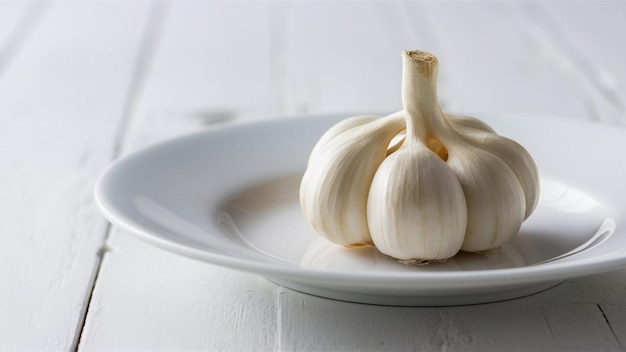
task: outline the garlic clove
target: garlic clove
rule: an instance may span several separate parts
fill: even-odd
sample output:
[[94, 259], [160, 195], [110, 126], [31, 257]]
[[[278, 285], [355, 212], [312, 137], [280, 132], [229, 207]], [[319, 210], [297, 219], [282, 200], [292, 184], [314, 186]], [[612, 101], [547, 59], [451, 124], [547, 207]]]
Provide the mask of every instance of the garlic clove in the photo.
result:
[[462, 186], [467, 204], [467, 227], [463, 244], [461, 250], [473, 252], [489, 250], [500, 246], [516, 235], [523, 221], [525, 213], [525, 201], [521, 184], [511, 169], [500, 159], [492, 154], [463, 143], [448, 143], [449, 157], [447, 164], [457, 176]]
[[387, 157], [378, 169], [371, 184], [367, 207], [367, 218], [372, 240], [379, 251], [395, 258], [406, 261], [413, 260], [441, 260], [454, 256], [459, 250], [463, 242], [466, 228], [467, 211], [464, 194], [458, 179], [441, 158], [418, 141], [406, 141], [399, 150]]
[[346, 130], [329, 139], [322, 145], [315, 147], [300, 185], [300, 203], [305, 216], [316, 231], [334, 243], [346, 246], [370, 244], [371, 240], [367, 224], [366, 213], [367, 198], [372, 178], [378, 167], [386, 156], [387, 147], [393, 137], [404, 128], [404, 122], [401, 116], [391, 115]]
[[522, 187], [525, 200], [525, 210], [524, 219], [528, 218], [537, 206], [540, 190], [540, 183], [538, 169], [533, 159], [526, 149], [516, 142], [505, 137], [496, 134], [464, 127], [460, 127], [453, 132], [462, 139], [476, 147], [489, 152], [501, 159], [513, 172], [516, 176]]

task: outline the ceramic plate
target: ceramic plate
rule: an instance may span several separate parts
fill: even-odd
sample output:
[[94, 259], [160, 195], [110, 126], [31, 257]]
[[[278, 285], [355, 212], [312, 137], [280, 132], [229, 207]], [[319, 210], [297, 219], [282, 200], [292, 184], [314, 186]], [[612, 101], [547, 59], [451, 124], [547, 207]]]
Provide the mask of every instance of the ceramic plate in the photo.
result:
[[513, 241], [498, 249], [484, 254], [463, 253], [443, 263], [407, 266], [381, 254], [373, 248], [344, 249], [319, 238], [303, 219], [298, 206], [298, 185], [312, 146], [327, 128], [346, 116], [330, 116], [284, 119], [228, 126], [174, 139], [132, 154], [112, 164], [99, 179], [95, 192], [98, 206], [109, 221], [151, 243], [176, 253], [207, 262], [259, 274], [276, 283], [298, 291], [339, 300], [388, 305], [450, 305], [479, 303], [514, 298], [544, 290], [566, 279], [613, 270], [626, 264], [626, 226], [624, 214], [626, 207], [626, 164], [619, 154], [626, 149], [626, 131], [594, 124], [534, 116], [482, 114], [478, 116], [493, 126], [500, 134], [513, 138], [525, 146], [535, 158], [541, 173], [541, 197], [535, 213], [526, 221]]

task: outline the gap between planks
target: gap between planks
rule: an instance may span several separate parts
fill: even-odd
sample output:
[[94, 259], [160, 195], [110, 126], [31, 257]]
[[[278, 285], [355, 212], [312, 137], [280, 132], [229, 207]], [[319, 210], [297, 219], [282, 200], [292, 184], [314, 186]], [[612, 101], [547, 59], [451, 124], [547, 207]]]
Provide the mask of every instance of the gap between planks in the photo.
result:
[[[133, 67], [133, 73], [129, 83], [128, 93], [125, 100], [122, 115], [113, 145], [112, 161], [122, 154], [127, 131], [133, 111], [146, 79], [149, 72], [154, 54], [159, 41], [170, 6], [169, 1], [156, 1], [151, 7], [135, 60]], [[109, 222], [105, 228], [105, 234], [103, 244], [101, 248], [98, 252], [98, 261], [96, 265], [88, 294], [85, 300], [84, 309], [81, 320], [79, 321], [74, 341], [70, 349], [72, 351], [77, 351], [79, 350], [83, 332], [86, 324], [93, 296], [106, 255], [111, 249], [107, 244], [112, 230], [112, 226]]]
[[624, 345], [623, 347], [619, 337], [616, 333], [613, 327], [604, 310], [600, 304], [596, 304], [597, 309], [599, 310], [611, 333], [617, 342], [620, 348], [620, 349], [624, 350]]

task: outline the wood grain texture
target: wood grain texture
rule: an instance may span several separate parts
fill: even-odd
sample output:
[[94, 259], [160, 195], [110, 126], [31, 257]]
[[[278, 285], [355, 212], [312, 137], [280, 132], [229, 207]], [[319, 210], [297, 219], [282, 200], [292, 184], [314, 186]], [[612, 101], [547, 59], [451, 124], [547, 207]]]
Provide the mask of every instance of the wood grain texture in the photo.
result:
[[[581, 119], [597, 119], [590, 109], [608, 105], [596, 86], [579, 76], [579, 61], [562, 70], [562, 59], [574, 55], [551, 33], [555, 19], [548, 14], [559, 11], [559, 4], [536, 8], [514, 3], [310, 3], [225, 3], [174, 2], [168, 7], [142, 84], [137, 86], [120, 149], [123, 155], [156, 142], [223, 123], [289, 115], [347, 111], [388, 111], [399, 109], [400, 49], [417, 47], [437, 52], [441, 59], [441, 95], [446, 107], [453, 110], [518, 111], [561, 115]], [[81, 339], [80, 350], [143, 349], [262, 350], [559, 350], [624, 350], [626, 337], [625, 270], [569, 281], [543, 293], [511, 301], [464, 307], [428, 308], [405, 308], [372, 306], [334, 301], [306, 295], [276, 286], [259, 277], [189, 260], [154, 248], [115, 228], [109, 238]], [[562, 12], [559, 26], [574, 22], [584, 8]], [[584, 39], [568, 35], [573, 45], [584, 45]], [[528, 14], [534, 11], [549, 15], [534, 19]], [[623, 82], [626, 75], [615, 74], [617, 82]]]
[[272, 79], [268, 73], [271, 59], [269, 47], [270, 7], [266, 2], [262, 4], [210, 2], [175, 2], [168, 9], [164, 19], [162, 33], [156, 44], [152, 66], [133, 109], [127, 133], [128, 137], [124, 142], [123, 152], [129, 152], [164, 139], [198, 130], [214, 124], [236, 120], [242, 121], [276, 115], [272, 95]]
[[[116, 229], [110, 236], [93, 296], [79, 347], [83, 350], [133, 349], [138, 350], [170, 349], [223, 350], [273, 350], [276, 343], [276, 287], [259, 277], [193, 261], [149, 246]], [[268, 48], [271, 7], [267, 4], [195, 3], [174, 3], [167, 8], [146, 79], [137, 96], [121, 151], [128, 153], [156, 142], [234, 119], [243, 120], [253, 118], [256, 113], [266, 117], [273, 107], [268, 73], [270, 56]], [[232, 64], [233, 70], [223, 70]]]
[[[430, 16], [441, 44], [440, 51], [441, 71], [448, 79], [441, 83], [441, 91], [447, 98], [447, 109], [458, 111], [504, 111], [538, 113], [577, 118], [585, 118], [584, 104], [588, 99], [577, 95], [568, 78], [554, 66], [560, 63], [552, 62], [553, 50], [552, 43], [540, 43], [528, 32], [536, 18], [519, 16], [523, 3], [500, 2], [484, 4], [480, 6], [470, 2], [462, 3], [427, 3], [426, 10]], [[543, 44], [547, 47], [546, 52], [542, 52], [536, 47]]]
[[0, 170], [0, 206], [3, 213], [0, 276], [0, 349], [62, 350], [71, 348], [80, 332], [93, 277], [107, 226], [95, 207], [92, 197], [93, 185], [98, 174], [110, 161], [116, 125], [120, 118], [132, 62], [137, 47], [145, 15], [145, 5], [139, 5], [133, 8], [119, 4], [93, 4], [59, 3], [52, 6], [36, 20], [26, 21], [34, 28], [23, 28], [16, 31], [21, 38], [18, 44], [10, 44], [15, 51], [0, 77], [0, 117], [2, 121], [0, 157], [4, 165]]
[[[569, 281], [542, 293], [514, 300], [473, 306], [432, 308], [389, 307], [373, 306], [340, 302], [286, 291], [282, 300], [281, 314], [283, 325], [281, 345], [284, 350], [476, 350], [482, 351], [519, 350], [523, 351], [538, 350], [623, 350], [624, 331], [619, 329], [621, 325], [606, 319], [602, 312], [614, 311], [616, 305], [624, 305], [624, 299], [611, 281], [624, 278], [626, 271]], [[601, 307], [611, 301], [609, 309]]]
[[85, 350], [199, 350], [214, 351], [273, 350], [276, 344], [276, 292], [279, 288], [259, 277], [214, 266], [180, 257], [150, 246], [121, 232], [114, 231], [109, 242], [110, 250], [106, 253], [89, 311], [88, 318], [79, 348]]

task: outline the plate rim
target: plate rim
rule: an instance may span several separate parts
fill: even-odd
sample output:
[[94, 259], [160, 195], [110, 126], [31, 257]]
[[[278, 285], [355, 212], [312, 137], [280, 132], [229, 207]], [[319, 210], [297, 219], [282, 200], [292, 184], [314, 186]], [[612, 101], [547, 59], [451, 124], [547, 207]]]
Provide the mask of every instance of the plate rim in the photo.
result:
[[[108, 195], [104, 185], [115, 171], [156, 148], [166, 148], [170, 145], [180, 144], [195, 138], [200, 138], [245, 128], [249, 129], [261, 125], [279, 124], [296, 119], [307, 120], [324, 118], [336, 118], [352, 116], [359, 114], [326, 114], [286, 118], [277, 118], [253, 121], [240, 121], [215, 127], [211, 129], [193, 132], [141, 148], [113, 161], [100, 175], [95, 183], [94, 192], [95, 203], [104, 217], [114, 225], [142, 240], [165, 250], [194, 259], [234, 269], [253, 273], [268, 277], [288, 278], [300, 281], [307, 280], [355, 284], [365, 280], [379, 284], [401, 285], [418, 283], [432, 285], [442, 285], [452, 288], [466, 288], [476, 286], [476, 280], [481, 279], [481, 287], [501, 287], [510, 284], [525, 284], [558, 281], [616, 270], [626, 265], [626, 253], [611, 256], [607, 255], [601, 261], [562, 260], [543, 264], [509, 268], [487, 269], [471, 271], [431, 272], [420, 271], [410, 272], [376, 272], [332, 271], [302, 267], [284, 263], [254, 260], [211, 252], [188, 246], [143, 229], [135, 225], [121, 212], [108, 202]], [[590, 122], [573, 120], [539, 114], [507, 113], [498, 113], [507, 116], [535, 116], [557, 120], [563, 123], [594, 125]], [[472, 113], [471, 116], [493, 115], [497, 113]], [[588, 253], [602, 247], [604, 243], [585, 252]], [[613, 235], [624, 232], [620, 226]]]

